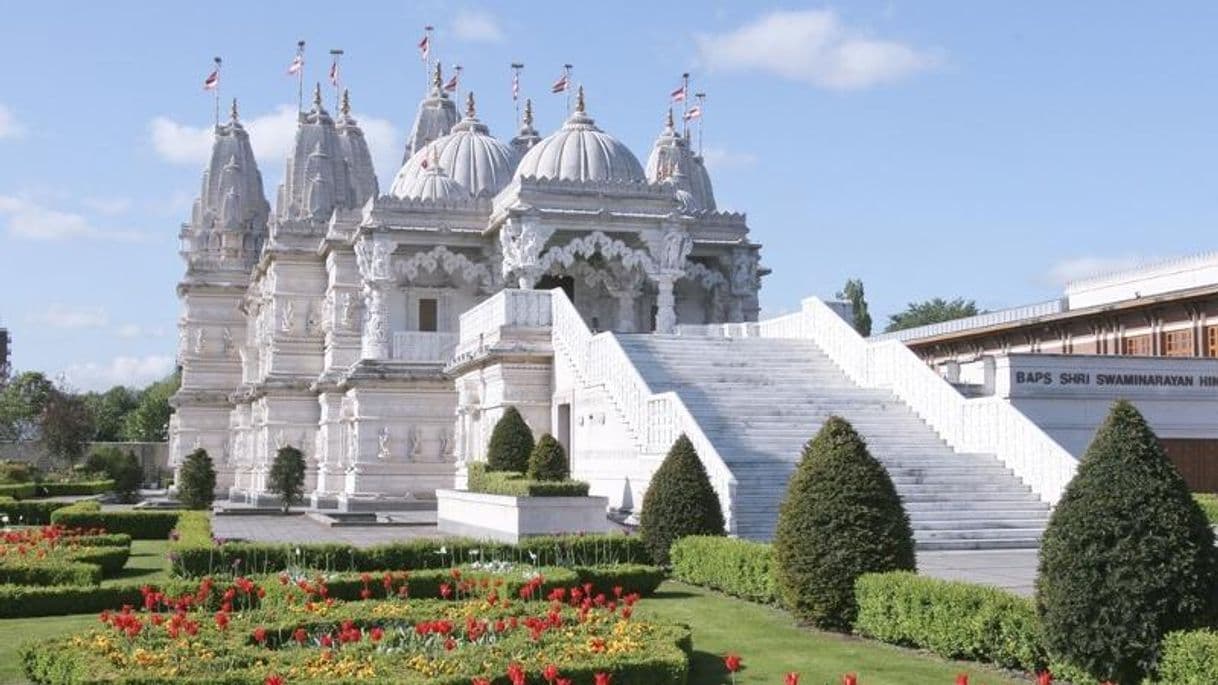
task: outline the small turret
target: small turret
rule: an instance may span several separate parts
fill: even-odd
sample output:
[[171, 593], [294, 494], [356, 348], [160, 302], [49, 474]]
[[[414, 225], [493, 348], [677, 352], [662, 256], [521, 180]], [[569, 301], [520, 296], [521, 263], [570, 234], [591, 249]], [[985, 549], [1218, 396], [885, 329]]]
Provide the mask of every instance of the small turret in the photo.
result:
[[312, 110], [301, 115], [293, 149], [288, 159], [284, 181], [279, 190], [276, 211], [276, 221], [326, 223], [336, 208], [354, 209], [360, 206], [340, 136], [333, 120], [323, 106], [319, 83], [314, 90]]
[[349, 91], [344, 89], [341, 100], [340, 113], [337, 123], [337, 132], [343, 158], [346, 162], [353, 192], [355, 206], [363, 206], [369, 199], [379, 195], [379, 185], [367, 142], [356, 120], [351, 114]]
[[683, 212], [715, 211], [716, 205], [710, 179], [702, 159], [691, 151], [689, 138], [676, 130], [673, 113], [670, 108], [666, 115], [664, 128], [653, 146], [645, 168], [647, 179], [653, 183], [666, 182], [672, 184]]
[[512, 139], [510, 144], [518, 159], [522, 157], [531, 148], [540, 141], [541, 137], [533, 126], [534, 119], [531, 99], [526, 99], [520, 128], [517, 136]]
[[411, 131], [406, 142], [403, 163], [416, 153], [437, 139], [448, 134], [458, 120], [456, 104], [444, 93], [441, 66], [438, 62], [434, 72], [429, 93], [420, 103]]

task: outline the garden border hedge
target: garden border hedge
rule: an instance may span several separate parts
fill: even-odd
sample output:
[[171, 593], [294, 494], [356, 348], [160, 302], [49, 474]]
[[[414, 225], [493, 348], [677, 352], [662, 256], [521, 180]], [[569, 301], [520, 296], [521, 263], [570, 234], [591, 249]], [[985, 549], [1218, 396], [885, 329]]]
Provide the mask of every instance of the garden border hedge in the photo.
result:
[[36, 491], [36, 485], [31, 482], [29, 483], [5, 484], [0, 484], [0, 497], [10, 497], [18, 500], [34, 498]]
[[7, 515], [10, 519], [10, 524], [19, 525], [45, 525], [50, 523], [52, 512], [72, 505], [73, 502], [32, 500], [19, 500], [8, 497], [0, 497], [0, 515]]
[[57, 509], [51, 513], [51, 523], [67, 527], [102, 528], [108, 532], [128, 534], [134, 539], [165, 540], [176, 526], [180, 515], [179, 511], [131, 510], [101, 511], [99, 506], [89, 507], [98, 503], [89, 501], [75, 503], [68, 507]]
[[574, 480], [546, 481], [529, 479], [525, 474], [511, 471], [487, 471], [484, 463], [470, 464], [468, 474], [468, 484], [470, 492], [519, 497], [586, 497], [591, 486], [586, 482]]
[[43, 482], [37, 485], [38, 496], [52, 497], [59, 496], [87, 496], [103, 494], [114, 490], [115, 482], [112, 478], [97, 481], [55, 482]]
[[1162, 642], [1157, 683], [1218, 683], [1218, 632], [1207, 629], [1188, 631], [1178, 631], [1167, 634]]
[[669, 550], [673, 577], [688, 583], [709, 588], [750, 601], [768, 604], [777, 603], [779, 598], [772, 571], [773, 558], [771, 544], [719, 536], [687, 536], [676, 541]]

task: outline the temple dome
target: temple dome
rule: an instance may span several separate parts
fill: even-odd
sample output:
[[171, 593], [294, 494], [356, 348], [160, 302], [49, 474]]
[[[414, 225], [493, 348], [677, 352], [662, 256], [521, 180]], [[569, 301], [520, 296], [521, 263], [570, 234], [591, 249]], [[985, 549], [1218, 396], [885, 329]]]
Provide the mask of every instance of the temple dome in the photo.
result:
[[596, 127], [595, 122], [585, 112], [582, 86], [578, 95], [576, 111], [559, 130], [532, 146], [520, 161], [515, 174], [516, 178], [532, 177], [557, 180], [646, 182], [646, 178], [639, 162], [632, 152], [620, 141]]
[[673, 176], [681, 175], [679, 186], [689, 197], [677, 198], [688, 206], [683, 209], [693, 212], [700, 211], [715, 211], [716, 205], [710, 178], [702, 158], [692, 152], [687, 138], [676, 132], [671, 109], [669, 109], [664, 129], [651, 150], [645, 169], [647, 179], [655, 184], [673, 180]]
[[465, 188], [468, 195], [476, 197], [496, 195], [511, 179], [516, 157], [510, 147], [490, 135], [488, 127], [476, 118], [472, 92], [468, 100], [466, 117], [455, 125], [450, 133], [437, 139], [411, 156], [399, 171], [392, 185], [391, 193], [400, 198], [408, 197], [418, 180], [427, 174], [431, 158], [438, 158], [439, 165], [448, 172], [449, 177]]
[[430, 146], [431, 152], [431, 160], [426, 169], [420, 174], [412, 178], [409, 184], [399, 192], [395, 183], [395, 195], [402, 199], [436, 202], [454, 202], [468, 199], [470, 195], [466, 188], [446, 174], [438, 158], [438, 151], [435, 146]]

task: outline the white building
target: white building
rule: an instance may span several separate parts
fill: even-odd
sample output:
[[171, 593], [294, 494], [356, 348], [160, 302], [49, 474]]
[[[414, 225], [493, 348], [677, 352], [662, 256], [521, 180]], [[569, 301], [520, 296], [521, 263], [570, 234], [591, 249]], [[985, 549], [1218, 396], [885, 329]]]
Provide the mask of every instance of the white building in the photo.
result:
[[[307, 487], [316, 506], [384, 508], [453, 485], [459, 457], [480, 453], [483, 436], [504, 407], [458, 397], [469, 390], [444, 371], [457, 344], [458, 316], [504, 288], [563, 288], [592, 330], [671, 332], [679, 324], [756, 321], [761, 267], [744, 215], [717, 211], [708, 171], [668, 116], [644, 166], [626, 146], [598, 127], [587, 111], [582, 87], [573, 113], [559, 129], [543, 139], [535, 130], [527, 102], [521, 129], [510, 142], [502, 142], [478, 119], [472, 92], [461, 120], [443, 89], [438, 66], [430, 91], [420, 104], [403, 163], [387, 196], [380, 194], [366, 143], [345, 94], [337, 120], [329, 116], [316, 90], [311, 111], [303, 112], [273, 214], [264, 199], [258, 167], [234, 106], [230, 121], [216, 128], [212, 157], [190, 222], [180, 232], [187, 272], [178, 289], [182, 304], [178, 357], [183, 379], [171, 428], [171, 463], [200, 446], [216, 463], [219, 486], [237, 500], [265, 501], [265, 480], [278, 446], [302, 448], [310, 465]], [[548, 426], [549, 406], [520, 406], [535, 427]]]

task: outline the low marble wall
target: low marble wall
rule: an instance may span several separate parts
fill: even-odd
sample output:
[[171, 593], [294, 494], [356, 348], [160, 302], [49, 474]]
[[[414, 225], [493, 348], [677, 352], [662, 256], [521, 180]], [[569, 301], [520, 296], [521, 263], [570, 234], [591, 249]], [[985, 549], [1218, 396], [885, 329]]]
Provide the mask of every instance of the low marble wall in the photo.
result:
[[606, 516], [609, 499], [602, 497], [516, 497], [442, 489], [436, 491], [438, 527], [441, 533], [514, 543], [531, 536], [571, 533], [602, 533], [611, 531], [611, 525]]

